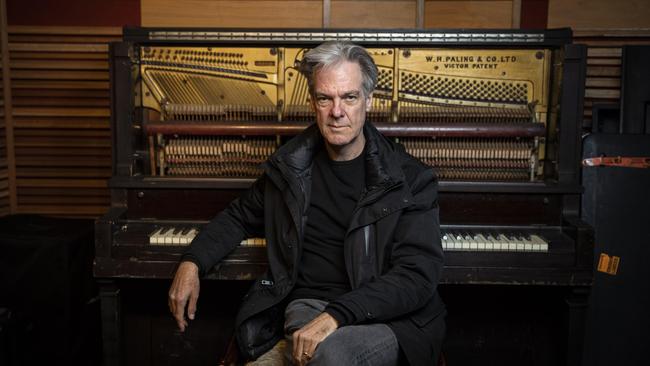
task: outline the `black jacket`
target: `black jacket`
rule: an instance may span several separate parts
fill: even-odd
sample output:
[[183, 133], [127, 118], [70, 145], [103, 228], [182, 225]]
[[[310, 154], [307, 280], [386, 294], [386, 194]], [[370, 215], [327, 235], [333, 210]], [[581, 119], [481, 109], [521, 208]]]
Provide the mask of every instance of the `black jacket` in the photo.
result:
[[[349, 324], [380, 322], [388, 324], [395, 333], [402, 351], [411, 365], [432, 365], [437, 360], [444, 331], [445, 308], [436, 290], [443, 266], [443, 254], [440, 241], [436, 177], [433, 170], [406, 153], [403, 147], [386, 139], [371, 124], [366, 123], [364, 130], [366, 141], [366, 187], [354, 212], [344, 243], [345, 262], [352, 290], [329, 304], [344, 314]], [[269, 265], [268, 274], [256, 281], [245, 297], [236, 320], [238, 342], [242, 353], [256, 359], [283, 337], [283, 303], [296, 281], [307, 208], [310, 200], [312, 158], [318, 149], [324, 148], [321, 135], [316, 125], [312, 125], [273, 154], [264, 166], [265, 172], [241, 197], [233, 202], [200, 232], [184, 258], [196, 262], [203, 273], [224, 257], [245, 237], [266, 237]]]

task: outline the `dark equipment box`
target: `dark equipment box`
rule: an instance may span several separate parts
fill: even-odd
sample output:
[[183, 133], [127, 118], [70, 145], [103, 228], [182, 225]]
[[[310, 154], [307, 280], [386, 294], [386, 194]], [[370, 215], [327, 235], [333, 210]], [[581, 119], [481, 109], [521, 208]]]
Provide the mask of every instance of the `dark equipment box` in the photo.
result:
[[0, 218], [0, 365], [60, 364], [75, 365], [91, 365], [100, 363], [101, 351], [99, 306], [96, 289], [92, 275], [92, 263], [94, 251], [94, 228], [92, 220], [54, 218], [32, 215], [13, 215]]

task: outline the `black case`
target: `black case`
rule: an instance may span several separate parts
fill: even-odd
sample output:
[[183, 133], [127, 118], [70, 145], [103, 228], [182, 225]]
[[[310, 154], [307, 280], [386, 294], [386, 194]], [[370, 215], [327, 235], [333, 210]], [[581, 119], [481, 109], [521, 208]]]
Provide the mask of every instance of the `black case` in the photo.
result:
[[[583, 183], [585, 191], [582, 202], [582, 218], [595, 229], [594, 282], [591, 295], [585, 343], [584, 365], [650, 365], [650, 353], [646, 350], [650, 327], [650, 169], [617, 167], [583, 167]], [[650, 157], [650, 135], [619, 135], [595, 134], [584, 138], [583, 157], [615, 156]], [[621, 258], [615, 275], [604, 273], [596, 270], [601, 253]]]
[[49, 364], [84, 365], [96, 364], [101, 354], [99, 306], [96, 287], [92, 275], [92, 263], [94, 251], [94, 239], [93, 220], [56, 218], [33, 215], [14, 215], [0, 218], [0, 365], [26, 365]]

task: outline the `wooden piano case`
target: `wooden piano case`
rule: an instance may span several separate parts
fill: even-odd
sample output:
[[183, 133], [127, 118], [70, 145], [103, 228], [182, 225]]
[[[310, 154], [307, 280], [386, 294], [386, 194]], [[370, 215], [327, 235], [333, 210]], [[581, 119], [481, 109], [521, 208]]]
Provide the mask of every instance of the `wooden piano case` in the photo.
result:
[[[379, 66], [379, 78], [368, 120], [434, 169], [440, 178], [439, 192], [446, 261], [442, 284], [455, 286], [546, 287], [565, 289], [571, 301], [568, 357], [571, 364], [580, 357], [581, 314], [592, 278], [593, 231], [578, 218], [582, 188], [579, 180], [580, 130], [583, 107], [586, 48], [572, 43], [570, 29], [539, 31], [515, 30], [304, 30], [172, 29], [126, 28], [123, 42], [111, 45], [112, 124], [114, 172], [110, 182], [112, 208], [96, 224], [95, 276], [103, 280], [102, 302], [104, 314], [105, 354], [110, 364], [122, 363], [125, 345], [120, 308], [120, 285], [132, 279], [169, 282], [184, 248], [182, 239], [150, 239], [155, 230], [202, 226], [260, 175], [259, 164], [278, 146], [313, 122], [306, 83], [295, 67], [306, 50], [327, 40], [351, 40], [366, 47]], [[210, 280], [251, 280], [264, 271], [265, 247], [243, 245], [205, 276]], [[544, 244], [530, 246], [531, 238]]]

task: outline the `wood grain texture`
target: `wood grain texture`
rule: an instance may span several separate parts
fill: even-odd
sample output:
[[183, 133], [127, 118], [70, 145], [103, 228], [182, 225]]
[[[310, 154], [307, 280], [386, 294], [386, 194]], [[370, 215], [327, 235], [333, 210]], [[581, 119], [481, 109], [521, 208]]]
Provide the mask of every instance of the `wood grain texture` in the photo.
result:
[[356, 1], [334, 0], [331, 3], [331, 16], [330, 23], [332, 28], [401, 28], [412, 29], [416, 27], [417, 23], [417, 3], [414, 1]]
[[646, 28], [650, 28], [650, 1], [644, 0], [620, 0], [616, 1], [606, 0], [549, 0], [548, 21], [548, 27], [571, 27], [575, 29], [601, 29], [618, 28], [623, 29]]
[[0, 144], [0, 216], [10, 214], [15, 212], [17, 206], [14, 143], [12, 96], [12, 90], [10, 72], [10, 55], [8, 38], [7, 4], [5, 0], [0, 0], [0, 61], [2, 65], [0, 68], [0, 87], [2, 91], [1, 101]]
[[320, 28], [322, 24], [322, 1], [313, 0], [297, 1], [264, 1], [188, 0], [184, 1], [170, 0], [141, 0], [141, 26], [160, 27], [215, 27], [296, 28]]
[[521, 11], [520, 28], [525, 29], [542, 29], [547, 28], [548, 14], [548, 0], [521, 0]]
[[109, 197], [106, 181], [111, 176], [111, 156], [108, 42], [121, 39], [121, 30], [111, 27], [44, 27], [12, 26], [9, 33], [10, 69], [14, 108], [12, 114], [15, 128], [13, 133], [16, 159], [17, 212], [65, 216], [86, 216], [97, 217], [108, 209]]
[[512, 28], [513, 20], [512, 12], [513, 8], [512, 1], [484, 1], [462, 0], [460, 1], [427, 1], [425, 4], [425, 28]]
[[54, 1], [34, 0], [8, 0], [7, 11], [8, 9], [9, 25], [39, 25], [48, 26], [52, 25], [65, 26], [83, 26], [80, 28], [89, 28], [89, 26], [121, 26], [125, 24], [137, 26], [140, 18], [140, 0], [112, 0], [108, 1], [94, 0], [58, 0]]

